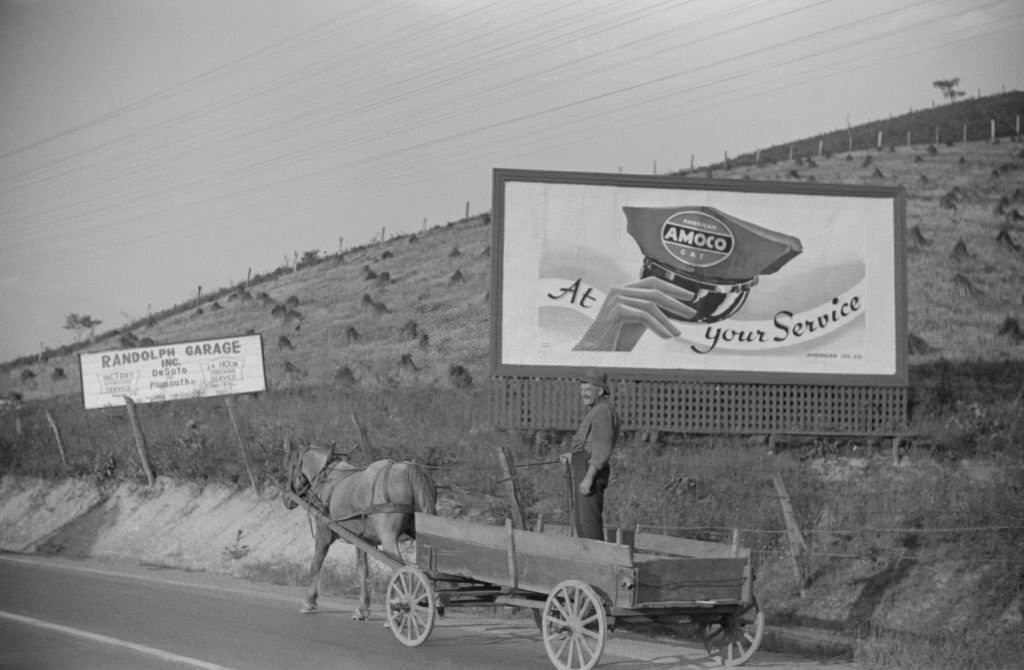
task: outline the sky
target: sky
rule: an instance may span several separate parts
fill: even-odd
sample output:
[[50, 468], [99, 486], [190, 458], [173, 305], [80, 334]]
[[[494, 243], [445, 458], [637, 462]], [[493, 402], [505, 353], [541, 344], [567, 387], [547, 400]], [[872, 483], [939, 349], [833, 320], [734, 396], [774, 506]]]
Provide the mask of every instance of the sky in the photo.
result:
[[245, 280], [248, 271], [267, 272], [308, 251], [329, 253], [370, 242], [377, 236], [410, 233], [491, 209], [493, 168], [651, 174], [710, 164], [731, 156], [944, 102], [935, 80], [958, 77], [969, 96], [1024, 89], [1024, 4], [1013, 0], [162, 0], [0, 0], [0, 362], [75, 341], [64, 321], [72, 313], [98, 318], [103, 332], [194, 297]]

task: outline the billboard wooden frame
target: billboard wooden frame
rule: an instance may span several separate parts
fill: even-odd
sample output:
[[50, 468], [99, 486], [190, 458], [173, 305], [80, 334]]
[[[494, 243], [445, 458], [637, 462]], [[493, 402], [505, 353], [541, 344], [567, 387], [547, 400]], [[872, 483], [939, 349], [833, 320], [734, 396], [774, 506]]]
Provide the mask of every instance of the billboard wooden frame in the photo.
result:
[[[592, 367], [604, 367], [612, 379], [628, 380], [683, 381], [687, 383], [766, 384], [844, 386], [906, 386], [908, 381], [905, 223], [906, 219], [906, 198], [904, 188], [896, 186], [755, 181], [744, 179], [704, 179], [678, 175], [662, 176], [550, 171], [496, 168], [493, 173], [491, 323], [491, 374], [497, 378], [542, 379], [556, 380], [577, 378]], [[848, 373], [693, 369], [682, 367], [661, 369], [618, 366], [611, 368], [588, 363], [579, 365], [561, 364], [556, 365], [511, 363], [503, 358], [504, 291], [506, 275], [505, 261], [506, 209], [506, 191], [508, 184], [520, 183], [546, 185], [576, 185], [601, 189], [656, 189], [674, 193], [703, 192], [796, 196], [816, 196], [845, 198], [874, 203], [887, 201], [891, 203], [891, 226], [889, 230], [892, 276], [882, 283], [891, 284], [892, 297], [891, 330], [891, 372], [866, 374]]]

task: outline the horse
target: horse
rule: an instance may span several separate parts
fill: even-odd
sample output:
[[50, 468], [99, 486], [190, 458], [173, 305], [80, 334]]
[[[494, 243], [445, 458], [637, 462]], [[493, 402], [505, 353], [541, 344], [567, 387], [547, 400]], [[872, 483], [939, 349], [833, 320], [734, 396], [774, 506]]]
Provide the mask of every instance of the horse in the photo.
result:
[[[303, 448], [293, 448], [287, 440], [284, 445], [288, 491], [306, 500], [331, 520], [371, 543], [380, 546], [387, 552], [400, 558], [398, 539], [404, 535], [415, 539], [414, 512], [436, 514], [436, 486], [428, 472], [423, 466], [415, 463], [378, 460], [362, 468], [354, 466], [344, 458], [334, 459], [331, 448], [314, 445]], [[315, 524], [314, 551], [310, 569], [310, 584], [299, 612], [305, 613], [316, 612], [322, 567], [330, 546], [339, 537], [322, 518], [318, 517]], [[366, 552], [357, 547], [357, 566], [360, 577], [360, 599], [352, 619], [365, 620], [369, 617], [368, 564]], [[293, 510], [299, 504], [287, 496], [282, 496], [285, 507]]]

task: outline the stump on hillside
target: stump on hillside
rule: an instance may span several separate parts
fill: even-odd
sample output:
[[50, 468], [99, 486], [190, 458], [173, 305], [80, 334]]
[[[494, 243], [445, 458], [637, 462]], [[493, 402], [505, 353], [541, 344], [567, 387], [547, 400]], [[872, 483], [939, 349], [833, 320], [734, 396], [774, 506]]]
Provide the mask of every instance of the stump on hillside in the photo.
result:
[[1024, 334], [1017, 319], [1009, 316], [1008, 315], [998, 330], [998, 335], [1003, 336], [1007, 336], [1015, 342], [1019, 342], [1024, 339]]
[[455, 388], [465, 389], [473, 386], [473, 380], [470, 374], [463, 366], [456, 364], [452, 364], [449, 368], [449, 380]]
[[50, 376], [52, 381], [56, 382], [67, 378], [64, 369], [60, 367], [54, 367], [52, 371]]
[[389, 285], [391, 282], [391, 276], [388, 271], [384, 271], [380, 273], [375, 281], [375, 285], [378, 287], [383, 287]]
[[402, 355], [400, 359], [399, 364], [400, 369], [414, 372], [418, 370], [418, 368], [414, 362], [410, 354], [407, 353]]
[[290, 340], [287, 336], [281, 335], [278, 339], [278, 348], [283, 349], [294, 350], [294, 346]]
[[972, 254], [968, 250], [966, 245], [962, 238], [956, 243], [950, 255], [955, 260], [966, 260], [972, 258]]
[[401, 339], [416, 339], [419, 333], [419, 325], [413, 320], [408, 320], [402, 327], [400, 330], [399, 335]]
[[376, 279], [378, 275], [373, 269], [366, 265], [362, 271], [364, 280], [368, 281]]
[[927, 239], [923, 234], [919, 224], [915, 224], [911, 229], [908, 236], [908, 243], [910, 248], [915, 249], [920, 249], [931, 245], [932, 241]]
[[921, 337], [911, 332], [908, 336], [908, 354], [915, 355], [928, 354], [937, 351], [937, 349], [933, 347], [925, 340]]
[[418, 348], [422, 350], [427, 350], [429, 347], [429, 338], [427, 332], [420, 332], [418, 337], [417, 344]]
[[348, 366], [342, 366], [334, 373], [334, 382], [346, 386], [356, 385], [357, 381], [353, 372]]
[[960, 297], [971, 298], [980, 296], [983, 294], [981, 290], [974, 286], [970, 279], [963, 274], [957, 273], [953, 278], [954, 287]]
[[449, 258], [452, 258], [456, 257], [461, 256], [461, 252], [458, 248], [457, 246], [454, 246], [449, 253]]
[[345, 330], [344, 336], [347, 344], [352, 344], [358, 342], [360, 338], [360, 335], [356, 328], [352, 326], [348, 326]]
[[1002, 228], [996, 238], [997, 245], [1006, 249], [1014, 253], [1019, 253], [1021, 250], [1021, 245], [1014, 240], [1010, 234], [1008, 228]]
[[384, 260], [388, 259], [393, 257], [394, 254], [389, 250], [385, 250], [381, 255], [381, 259]]
[[302, 377], [306, 376], [305, 372], [289, 361], [284, 361], [284, 369], [287, 374]]
[[450, 278], [449, 283], [452, 284], [463, 283], [466, 281], [464, 276], [461, 272], [461, 270], [456, 270]]
[[294, 295], [287, 297], [285, 305], [290, 308], [296, 308], [300, 305], [300, 301], [298, 297]]

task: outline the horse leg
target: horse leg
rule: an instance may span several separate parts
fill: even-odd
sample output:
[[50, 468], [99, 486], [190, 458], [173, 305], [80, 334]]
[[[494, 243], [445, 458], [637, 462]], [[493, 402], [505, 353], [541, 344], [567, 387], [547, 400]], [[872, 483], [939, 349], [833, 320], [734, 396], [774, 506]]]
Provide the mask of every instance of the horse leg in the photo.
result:
[[368, 584], [369, 571], [368, 566], [368, 558], [366, 552], [357, 548], [356, 553], [357, 570], [359, 574], [360, 588], [360, 593], [359, 604], [353, 615], [353, 620], [362, 621], [369, 619], [370, 608], [370, 604]]
[[300, 609], [300, 613], [309, 613], [317, 611], [319, 586], [323, 564], [333, 539], [333, 532], [323, 524], [318, 524], [315, 536], [315, 547], [310, 569], [310, 583], [303, 604]]

